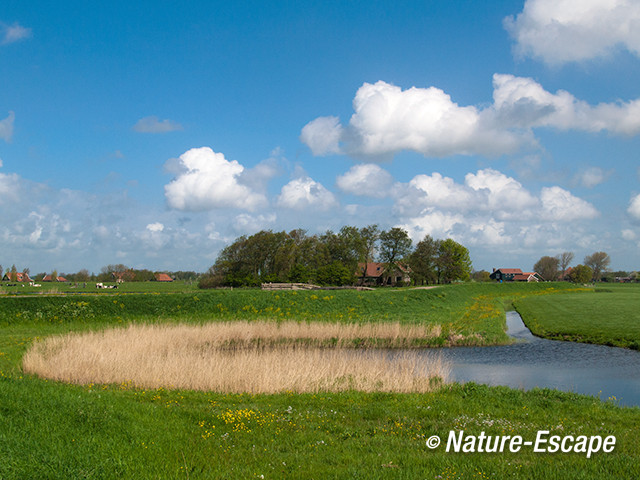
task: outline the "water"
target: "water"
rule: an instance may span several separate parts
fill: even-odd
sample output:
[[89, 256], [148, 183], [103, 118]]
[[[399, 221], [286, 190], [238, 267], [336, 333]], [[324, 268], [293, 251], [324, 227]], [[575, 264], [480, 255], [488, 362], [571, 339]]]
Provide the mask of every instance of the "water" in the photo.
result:
[[546, 340], [533, 336], [524, 324], [517, 312], [507, 312], [507, 333], [518, 341], [514, 344], [505, 346], [445, 348], [441, 349], [443, 357], [452, 363], [452, 380], [459, 382], [471, 381], [492, 385], [503, 385], [515, 388], [530, 389], [535, 387], [550, 388], [595, 396], [605, 400], [613, 396], [620, 405], [640, 406], [640, 352], [631, 350], [605, 346]]

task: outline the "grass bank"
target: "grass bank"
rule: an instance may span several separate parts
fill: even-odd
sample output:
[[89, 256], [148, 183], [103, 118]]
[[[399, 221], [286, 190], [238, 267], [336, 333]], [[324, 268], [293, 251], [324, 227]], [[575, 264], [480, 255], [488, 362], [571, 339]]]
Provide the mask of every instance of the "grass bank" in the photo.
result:
[[[448, 339], [457, 336], [490, 342], [504, 338], [503, 306], [527, 297], [562, 293], [572, 295], [569, 285], [456, 285], [427, 291], [387, 290], [372, 292], [286, 292], [232, 291], [75, 297], [0, 298], [0, 479], [37, 478], [267, 478], [421, 478], [434, 479], [509, 478], [545, 479], [638, 478], [640, 474], [640, 408], [619, 408], [611, 401], [548, 390], [522, 391], [476, 385], [446, 385], [432, 393], [372, 393], [349, 391], [333, 393], [224, 394], [198, 391], [136, 388], [131, 382], [75, 385], [32, 377], [21, 370], [22, 357], [34, 340], [55, 334], [103, 330], [112, 326], [185, 323], [195, 325], [232, 320], [279, 322], [283, 321], [367, 324], [440, 325]], [[539, 429], [562, 435], [614, 435], [618, 441], [612, 454], [598, 453], [589, 458], [580, 453], [535, 453], [529, 448], [516, 453], [446, 453], [444, 446], [429, 451], [424, 442], [434, 434], [445, 442], [450, 430], [479, 435], [520, 435], [532, 441]]]
[[574, 293], [552, 296], [532, 296], [516, 300], [514, 305], [531, 331], [538, 336], [551, 339], [600, 344], [636, 349], [640, 349], [640, 286], [636, 285], [601, 286], [588, 293]]
[[50, 296], [46, 295], [14, 296], [0, 297], [0, 326], [6, 334], [30, 336], [90, 329], [99, 329], [135, 323], [201, 323], [243, 320], [249, 321], [351, 323], [394, 323], [439, 327], [441, 334], [426, 340], [423, 346], [474, 345], [501, 344], [510, 342], [504, 331], [504, 308], [515, 298], [532, 295], [545, 295], [570, 291], [571, 287], [564, 284], [547, 285], [495, 284], [469, 284], [441, 287], [430, 290], [390, 289], [362, 292], [350, 290], [340, 291], [296, 291], [274, 292], [255, 290], [227, 290], [164, 294], [159, 292], [131, 293], [122, 292], [92, 296], [71, 294]]
[[[157, 478], [302, 479], [345, 478], [380, 479], [395, 478], [446, 479], [495, 478], [550, 479], [637, 478], [640, 474], [639, 441], [640, 415], [638, 409], [623, 409], [597, 399], [545, 390], [527, 392], [472, 384], [447, 386], [435, 393], [407, 394], [344, 392], [340, 393], [256, 395], [226, 395], [201, 392], [132, 389], [130, 385], [74, 386], [13, 375], [0, 377], [1, 479], [47, 478], [52, 479], [85, 478]], [[444, 444], [450, 430], [463, 431], [467, 434], [520, 435], [532, 441], [539, 429], [562, 435], [615, 435], [616, 449], [610, 454], [598, 453], [589, 458], [580, 453], [534, 453], [529, 448], [517, 453], [446, 453]], [[426, 438], [438, 434], [444, 443], [433, 451], [425, 447]]]

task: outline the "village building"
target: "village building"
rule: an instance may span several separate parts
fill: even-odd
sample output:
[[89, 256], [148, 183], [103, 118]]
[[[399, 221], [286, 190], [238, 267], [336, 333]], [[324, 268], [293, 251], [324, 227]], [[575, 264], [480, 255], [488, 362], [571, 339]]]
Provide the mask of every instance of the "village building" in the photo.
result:
[[356, 274], [358, 281], [358, 285], [363, 286], [381, 286], [385, 285], [389, 286], [409, 283], [411, 279], [410, 277], [411, 271], [410, 267], [403, 265], [399, 262], [396, 262], [391, 266], [385, 263], [370, 262], [368, 263], [359, 263]]
[[44, 276], [42, 280], [44, 282], [50, 282], [54, 281], [59, 282], [67, 282], [67, 279], [63, 277], [59, 276], [56, 276], [55, 280], [51, 277], [53, 276], [49, 274], [49, 275]]
[[32, 280], [29, 276], [28, 273], [22, 272], [6, 272], [2, 278], [2, 281], [19, 282], [32, 282]]
[[173, 282], [173, 280], [168, 274], [164, 273], [155, 273], [154, 276], [155, 281], [162, 282]]
[[503, 268], [495, 269], [495, 267], [490, 275], [490, 278], [499, 282], [532, 282], [545, 281], [537, 272], [524, 272], [518, 268]]

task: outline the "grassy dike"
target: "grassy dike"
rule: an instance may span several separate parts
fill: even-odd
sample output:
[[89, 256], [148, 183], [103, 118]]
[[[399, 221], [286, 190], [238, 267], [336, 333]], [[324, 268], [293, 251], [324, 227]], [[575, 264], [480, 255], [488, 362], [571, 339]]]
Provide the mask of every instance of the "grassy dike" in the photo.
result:
[[[250, 291], [75, 297], [0, 298], [0, 478], [435, 478], [637, 478], [640, 474], [640, 408], [620, 408], [608, 401], [547, 390], [521, 391], [477, 385], [447, 385], [434, 393], [410, 394], [345, 392], [341, 393], [258, 395], [136, 389], [126, 382], [110, 385], [68, 385], [27, 376], [21, 371], [21, 357], [34, 338], [71, 331], [101, 329], [130, 323], [201, 322], [235, 319], [292, 319], [319, 321], [436, 323], [443, 326], [442, 344], [462, 337], [477, 344], [506, 341], [500, 334], [504, 324], [502, 305], [530, 295], [564, 297], [567, 286], [463, 285], [425, 291], [389, 290], [377, 292], [302, 292], [298, 294]], [[562, 435], [616, 435], [617, 443], [613, 453], [595, 453], [590, 459], [581, 453], [533, 453], [530, 447], [516, 453], [446, 453], [444, 444], [451, 429], [477, 435], [520, 435], [532, 441], [539, 429]], [[444, 445], [430, 451], [424, 443], [431, 435], [440, 435]]]

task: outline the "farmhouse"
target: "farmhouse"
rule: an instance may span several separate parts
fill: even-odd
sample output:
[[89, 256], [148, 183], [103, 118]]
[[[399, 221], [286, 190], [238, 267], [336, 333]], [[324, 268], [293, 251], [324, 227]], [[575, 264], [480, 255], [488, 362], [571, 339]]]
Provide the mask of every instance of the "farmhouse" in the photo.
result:
[[155, 273], [154, 276], [155, 281], [162, 282], [172, 282], [173, 280], [168, 274], [164, 273]]
[[6, 272], [4, 276], [2, 277], [2, 281], [23, 282], [32, 282], [32, 280], [27, 273], [21, 272]]
[[395, 262], [392, 266], [384, 263], [372, 262], [368, 263], [359, 263], [356, 274], [358, 278], [358, 285], [363, 286], [388, 285], [396, 285], [402, 283], [408, 283], [410, 279], [411, 270], [409, 266], [403, 265], [399, 262]]
[[63, 277], [59, 276], [56, 276], [55, 281], [53, 278], [52, 280], [52, 275], [47, 275], [43, 277], [42, 281], [45, 282], [49, 282], [53, 281], [60, 282], [67, 282], [67, 279]]
[[524, 272], [518, 268], [505, 268], [495, 269], [495, 267], [490, 275], [490, 279], [502, 282], [536, 282], [544, 280], [537, 272]]

